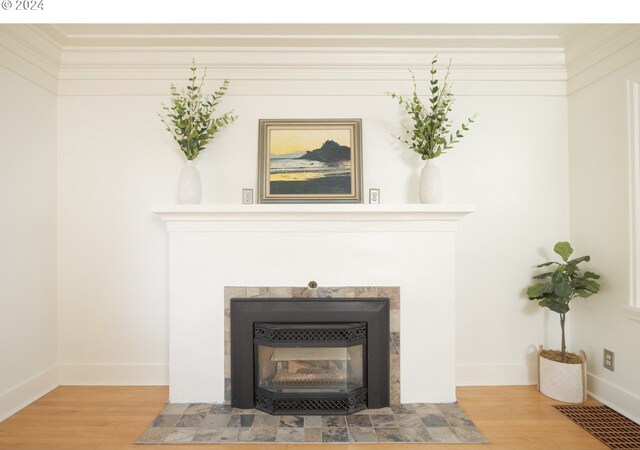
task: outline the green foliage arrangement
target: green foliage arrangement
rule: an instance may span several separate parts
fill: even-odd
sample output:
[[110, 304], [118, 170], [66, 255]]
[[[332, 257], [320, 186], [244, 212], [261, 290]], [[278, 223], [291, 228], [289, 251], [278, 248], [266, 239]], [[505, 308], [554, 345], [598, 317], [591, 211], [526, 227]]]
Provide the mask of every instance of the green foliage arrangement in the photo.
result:
[[400, 141], [406, 144], [424, 160], [432, 159], [437, 157], [449, 150], [464, 136], [462, 132], [468, 131], [469, 124], [474, 122], [476, 116], [468, 118], [455, 132], [451, 131], [453, 125], [448, 116], [451, 111], [454, 98], [450, 90], [451, 86], [448, 80], [450, 69], [449, 63], [445, 77], [441, 84], [437, 77], [437, 70], [435, 66], [438, 56], [434, 56], [431, 65], [430, 96], [425, 104], [419, 97], [414, 73], [410, 70], [413, 81], [413, 94], [409, 99], [388, 91], [386, 94], [397, 100], [410, 116], [413, 122], [413, 129], [405, 127], [406, 137], [395, 137]]
[[162, 103], [162, 108], [165, 112], [166, 116], [159, 115], [166, 128], [171, 134], [189, 160], [194, 160], [205, 147], [215, 136], [220, 130], [234, 122], [238, 118], [231, 111], [216, 117], [214, 115], [216, 107], [227, 90], [229, 82], [225, 80], [220, 88], [212, 94], [204, 95], [201, 90], [206, 76], [206, 67], [201, 82], [198, 83], [196, 62], [194, 58], [191, 69], [191, 77], [187, 80], [191, 83], [179, 92], [175, 85], [171, 84], [171, 100], [170, 107]]
[[566, 314], [570, 309], [570, 301], [577, 297], [586, 298], [600, 291], [600, 285], [596, 280], [600, 278], [598, 274], [588, 271], [582, 272], [578, 266], [580, 263], [590, 261], [590, 256], [584, 256], [569, 260], [573, 250], [569, 242], [557, 242], [554, 247], [554, 252], [562, 258], [562, 262], [553, 261], [544, 263], [536, 267], [541, 268], [556, 265], [555, 270], [542, 273], [532, 278], [540, 281], [530, 286], [527, 291], [528, 299], [537, 300], [539, 306], [548, 308], [559, 314], [562, 334], [562, 342], [560, 356], [564, 362], [568, 362], [565, 341], [565, 324]]

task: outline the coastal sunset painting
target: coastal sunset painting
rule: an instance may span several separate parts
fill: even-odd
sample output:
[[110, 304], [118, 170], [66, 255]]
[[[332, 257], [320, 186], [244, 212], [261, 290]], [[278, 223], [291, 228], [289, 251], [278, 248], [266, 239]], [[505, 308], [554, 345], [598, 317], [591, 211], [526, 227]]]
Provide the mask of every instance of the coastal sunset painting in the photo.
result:
[[260, 120], [260, 190], [260, 201], [264, 203], [272, 202], [277, 203], [293, 202], [304, 203], [339, 202], [361, 202], [361, 121], [357, 119], [324, 119], [320, 120]]

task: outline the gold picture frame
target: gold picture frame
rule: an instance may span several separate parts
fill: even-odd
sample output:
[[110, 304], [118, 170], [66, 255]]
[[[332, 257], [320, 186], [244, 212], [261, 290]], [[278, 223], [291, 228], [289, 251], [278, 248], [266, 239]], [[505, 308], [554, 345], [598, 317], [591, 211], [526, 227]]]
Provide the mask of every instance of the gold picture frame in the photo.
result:
[[260, 119], [259, 124], [259, 174], [258, 203], [362, 203], [362, 130], [361, 119]]

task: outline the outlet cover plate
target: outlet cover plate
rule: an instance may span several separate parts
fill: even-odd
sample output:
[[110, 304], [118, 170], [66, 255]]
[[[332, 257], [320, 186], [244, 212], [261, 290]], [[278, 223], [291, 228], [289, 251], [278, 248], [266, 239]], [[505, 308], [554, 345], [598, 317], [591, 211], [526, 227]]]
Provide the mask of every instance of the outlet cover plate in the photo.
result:
[[252, 204], [253, 202], [253, 189], [242, 189], [242, 204]]
[[603, 351], [603, 367], [607, 369], [613, 371], [611, 372], [615, 371], [615, 353], [612, 351], [605, 348]]

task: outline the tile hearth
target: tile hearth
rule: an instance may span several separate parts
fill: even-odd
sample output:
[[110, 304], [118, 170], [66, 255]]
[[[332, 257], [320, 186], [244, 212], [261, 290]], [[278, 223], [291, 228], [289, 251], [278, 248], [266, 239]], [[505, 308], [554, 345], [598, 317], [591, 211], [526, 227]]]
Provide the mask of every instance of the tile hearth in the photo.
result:
[[182, 404], [172, 403], [167, 406], [138, 440], [137, 444], [145, 444], [278, 443], [409, 443], [488, 443], [486, 439], [457, 403], [437, 404], [407, 404], [372, 410], [365, 410], [349, 416], [273, 416], [256, 410], [237, 409], [228, 405], [203, 403]]

